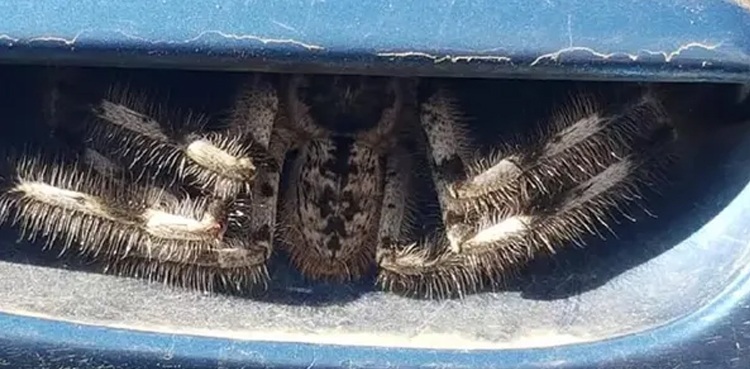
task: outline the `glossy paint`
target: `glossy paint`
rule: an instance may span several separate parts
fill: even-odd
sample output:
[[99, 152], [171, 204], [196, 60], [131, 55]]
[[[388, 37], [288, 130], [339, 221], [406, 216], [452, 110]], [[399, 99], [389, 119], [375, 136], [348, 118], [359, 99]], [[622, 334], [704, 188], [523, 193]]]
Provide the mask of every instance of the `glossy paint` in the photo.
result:
[[504, 76], [558, 78], [697, 80], [746, 80], [750, 65], [750, 11], [745, 0], [638, 0], [623, 2], [576, 0], [551, 0], [463, 1], [459, 0], [411, 1], [378, 0], [359, 2], [336, 0], [223, 1], [175, 0], [144, 1], [54, 0], [50, 1], [8, 1], [0, 3], [0, 61], [22, 63], [67, 63], [92, 65], [178, 67], [243, 70], [304, 71], [466, 76]]

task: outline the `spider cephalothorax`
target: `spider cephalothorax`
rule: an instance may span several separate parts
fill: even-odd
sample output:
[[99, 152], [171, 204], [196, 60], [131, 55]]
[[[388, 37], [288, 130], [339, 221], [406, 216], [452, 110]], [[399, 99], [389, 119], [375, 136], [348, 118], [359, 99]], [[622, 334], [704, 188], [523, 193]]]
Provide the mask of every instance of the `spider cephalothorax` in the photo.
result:
[[[648, 89], [631, 100], [608, 106], [585, 94], [573, 98], [535, 134], [515, 143], [501, 136], [489, 150], [477, 150], [461, 117], [459, 105], [447, 89], [400, 78], [349, 76], [283, 76], [272, 82], [264, 76], [253, 76], [244, 83], [225, 124], [215, 125], [206, 118], [151, 109], [132, 93], [119, 88], [83, 107], [88, 118], [73, 123], [83, 149], [74, 166], [23, 157], [9, 162], [5, 173], [11, 173], [2, 213], [22, 222], [28, 233], [50, 233], [86, 251], [111, 255], [106, 261], [117, 271], [204, 289], [220, 286], [244, 289], [267, 282], [266, 262], [276, 249], [288, 253], [291, 261], [307, 278], [340, 281], [356, 280], [376, 268], [379, 286], [387, 290], [429, 297], [461, 295], [495, 285], [503, 276], [542, 253], [548, 253], [608, 228], [609, 220], [639, 201], [642, 187], [651, 183], [668, 160], [674, 131], [657, 95]], [[442, 226], [424, 238], [415, 236], [413, 198], [424, 193], [423, 186], [434, 188]], [[70, 205], [48, 199], [51, 190], [97, 206]], [[81, 224], [93, 225], [95, 229], [116, 232], [118, 237], [92, 232], [81, 235]], [[133, 199], [126, 208], [114, 201], [124, 193]], [[45, 191], [28, 191], [30, 182], [46, 185]]]

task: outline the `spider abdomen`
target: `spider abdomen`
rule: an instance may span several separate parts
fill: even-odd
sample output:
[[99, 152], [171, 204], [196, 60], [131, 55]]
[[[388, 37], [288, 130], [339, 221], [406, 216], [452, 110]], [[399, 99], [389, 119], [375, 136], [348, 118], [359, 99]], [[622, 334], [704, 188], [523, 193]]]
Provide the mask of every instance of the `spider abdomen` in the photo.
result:
[[293, 171], [293, 183], [286, 198], [285, 217], [289, 230], [286, 237], [292, 260], [303, 274], [314, 279], [348, 280], [357, 278], [366, 273], [373, 263], [382, 195], [383, 171], [381, 160], [377, 152], [353, 139], [335, 136], [312, 141], [301, 149]]

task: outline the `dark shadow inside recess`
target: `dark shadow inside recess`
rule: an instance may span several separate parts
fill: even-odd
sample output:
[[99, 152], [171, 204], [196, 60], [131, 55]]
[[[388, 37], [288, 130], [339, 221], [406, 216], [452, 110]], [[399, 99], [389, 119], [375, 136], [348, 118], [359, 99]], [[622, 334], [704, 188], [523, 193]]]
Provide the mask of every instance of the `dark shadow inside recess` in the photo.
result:
[[[728, 155], [737, 153], [738, 148], [730, 144], [713, 144], [698, 155], [699, 159], [687, 173], [676, 174], [678, 181], [648, 207], [657, 217], [640, 217], [636, 223], [623, 222], [614, 226], [617, 235], [606, 234], [606, 240], [591, 237], [586, 248], [566, 248], [553, 257], [540, 257], [505, 285], [504, 290], [520, 292], [525, 299], [552, 300], [574, 296], [601, 286], [613, 278], [665, 252], [685, 239], [723, 209], [750, 180], [750, 165], [724, 166]], [[595, 90], [614, 99], [611, 87], [616, 83], [519, 80], [466, 80], [444, 80], [455, 88], [477, 137], [497, 137], [505, 129], [524, 127], [548, 116], [550, 108], [575, 89]], [[103, 85], [124, 75], [136, 84], [159, 86], [160, 96], [168, 96], [170, 101], [202, 111], [222, 115], [230, 105], [236, 74], [211, 72], [98, 70], [88, 70], [91, 81]], [[5, 144], [17, 144], [20, 137], [43, 137], [42, 118], [38, 103], [38, 82], [45, 78], [39, 67], [5, 67], [0, 68], [0, 77], [5, 87], [1, 93], [9, 111], [4, 113], [0, 133]], [[258, 298], [264, 301], [295, 305], [335, 305], [354, 300], [373, 290], [374, 279], [372, 275], [357, 282], [344, 285], [306, 282], [288, 264], [284, 255], [275, 255], [271, 262], [272, 282], [268, 292]], [[5, 240], [0, 251], [0, 260], [11, 262], [98, 273], [98, 266], [95, 262], [80, 260], [71, 254], [58, 258], [56, 249], [43, 251], [40, 246], [14, 242], [18, 233], [11, 227], [3, 226], [1, 237]], [[716, 124], [716, 132], [721, 132], [740, 115], [725, 102], [729, 99], [728, 86], [696, 85], [685, 88], [711, 88], [718, 92], [700, 103], [681, 101], [683, 107], [694, 106], [696, 111], [681, 111], [689, 116], [710, 118], [706, 124]]]

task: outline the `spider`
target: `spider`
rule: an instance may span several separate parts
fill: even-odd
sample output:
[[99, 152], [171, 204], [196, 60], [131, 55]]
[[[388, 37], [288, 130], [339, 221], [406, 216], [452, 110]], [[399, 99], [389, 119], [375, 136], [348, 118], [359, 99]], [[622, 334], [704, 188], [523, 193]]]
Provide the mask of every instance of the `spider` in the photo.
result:
[[[81, 150], [67, 150], [65, 154], [26, 152], [6, 160], [0, 220], [12, 220], [33, 237], [40, 233], [93, 256], [105, 255], [108, 271], [197, 288], [246, 290], [268, 283], [267, 261], [276, 250], [283, 250], [297, 269], [309, 279], [342, 282], [356, 280], [376, 269], [378, 286], [387, 291], [430, 298], [461, 296], [495, 286], [508, 274], [541, 254], [552, 253], [568, 244], [582, 244], [586, 234], [600, 234], [614, 218], [627, 217], [630, 205], [641, 203], [641, 190], [658, 180], [658, 174], [668, 161], [675, 133], [657, 95], [649, 89], [624, 104], [606, 105], [585, 94], [574, 96], [532, 135], [499, 139], [500, 144], [477, 151], [456, 98], [443, 86], [416, 79], [372, 76], [290, 75], [272, 77], [255, 73], [244, 82], [229, 116], [218, 125], [205, 116], [160, 108], [126, 88], [113, 88], [106, 96], [78, 106], [71, 122], [56, 123], [68, 136], [80, 138]], [[424, 192], [427, 187], [436, 193], [440, 226], [424, 237], [417, 232], [415, 198]]]

